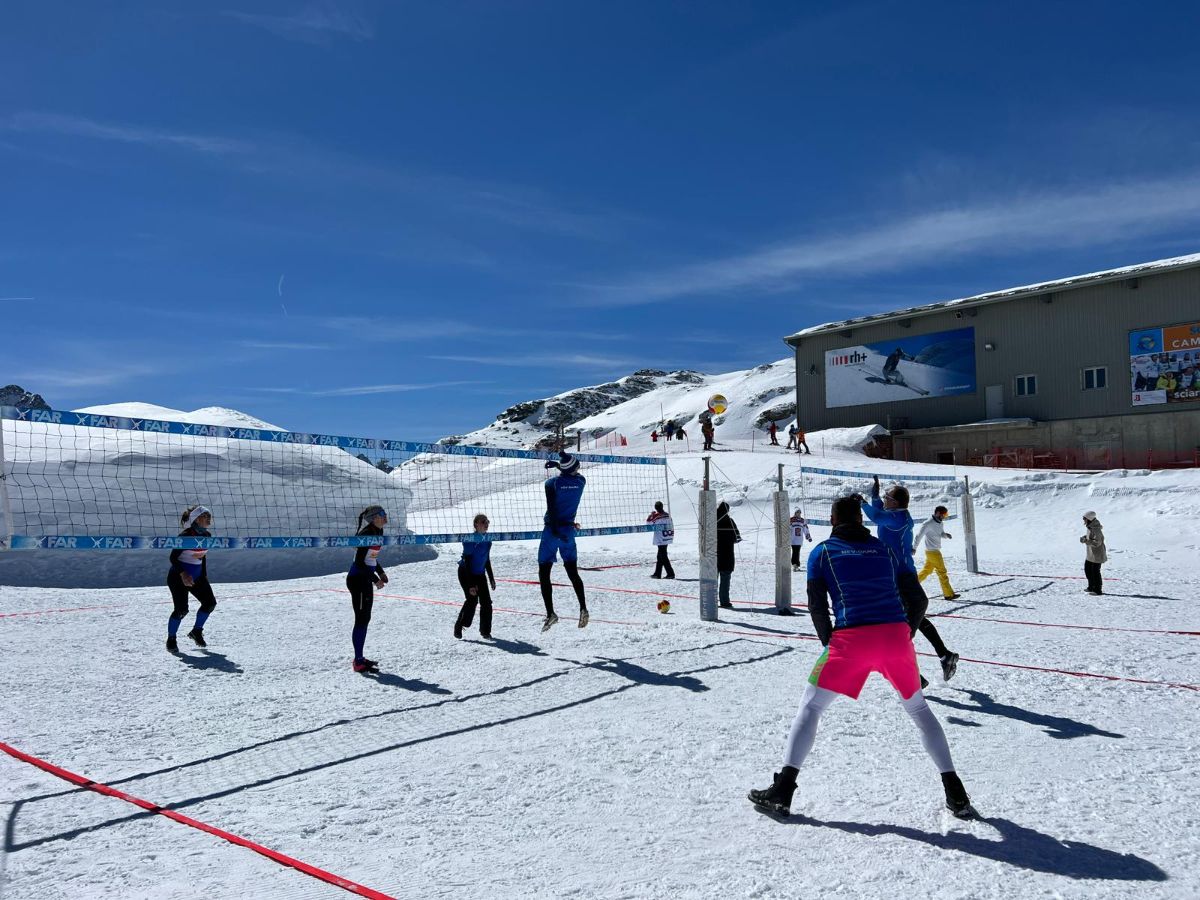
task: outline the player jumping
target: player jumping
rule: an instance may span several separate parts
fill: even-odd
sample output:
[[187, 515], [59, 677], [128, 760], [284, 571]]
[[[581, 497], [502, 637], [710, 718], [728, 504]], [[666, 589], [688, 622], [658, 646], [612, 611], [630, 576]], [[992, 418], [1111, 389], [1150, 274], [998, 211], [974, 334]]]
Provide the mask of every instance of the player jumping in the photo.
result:
[[557, 468], [560, 472], [544, 481], [547, 509], [544, 518], [544, 527], [538, 551], [539, 581], [546, 612], [542, 632], [546, 631], [558, 621], [553, 604], [553, 587], [551, 581], [551, 571], [557, 557], [561, 556], [565, 570], [574, 589], [580, 608], [578, 627], [583, 628], [588, 624], [589, 616], [585, 600], [584, 586], [577, 568], [576, 530], [578, 526], [575, 519], [586, 482], [585, 478], [579, 474], [579, 460], [563, 451], [558, 462], [547, 461], [546, 469]]

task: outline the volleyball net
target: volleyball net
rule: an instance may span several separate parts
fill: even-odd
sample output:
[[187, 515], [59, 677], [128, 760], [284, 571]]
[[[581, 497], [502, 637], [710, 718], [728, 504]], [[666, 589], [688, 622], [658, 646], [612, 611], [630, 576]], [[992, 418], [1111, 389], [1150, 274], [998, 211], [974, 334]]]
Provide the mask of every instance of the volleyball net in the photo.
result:
[[[371, 504], [383, 506], [389, 517], [384, 546], [449, 543], [475, 539], [471, 521], [480, 511], [489, 517], [491, 542], [540, 538], [546, 504], [543, 485], [558, 454], [525, 450], [293, 432], [260, 426], [232, 413], [224, 423], [173, 421], [118, 415], [0, 406], [0, 546], [18, 550], [227, 549], [287, 549], [353, 547], [379, 538], [355, 538], [358, 514]], [[662, 499], [667, 478], [664, 458], [575, 453], [588, 484], [577, 517], [580, 536], [652, 531], [644, 519], [654, 500]], [[197, 503], [213, 511], [212, 538], [177, 538], [181, 511]]]

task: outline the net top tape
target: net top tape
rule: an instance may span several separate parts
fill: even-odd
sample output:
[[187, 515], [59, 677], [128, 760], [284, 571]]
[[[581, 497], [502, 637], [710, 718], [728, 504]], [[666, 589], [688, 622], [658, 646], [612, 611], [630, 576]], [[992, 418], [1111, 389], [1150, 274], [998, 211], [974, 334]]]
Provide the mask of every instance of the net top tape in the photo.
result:
[[[402, 546], [459, 543], [518, 541], [529, 541], [542, 538], [541, 530], [480, 535], [474, 532], [431, 534], [405, 534], [370, 536], [254, 536], [218, 537], [77, 535], [12, 535], [10, 546], [11, 550], [155, 550], [198, 549], [211, 550], [349, 548], [365, 546]], [[651, 532], [655, 530], [654, 524], [577, 529], [575, 535], [581, 537]], [[0, 537], [0, 549], [4, 541]]]
[[[814, 467], [800, 466], [801, 470], [806, 474], [867, 479], [874, 477], [876, 473], [860, 471], [834, 470]], [[959, 480], [956, 476], [914, 475], [905, 474], [898, 476], [884, 474], [878, 475], [882, 479], [889, 479], [893, 478], [901, 482], [936, 482], [940, 483], [955, 482]]]
[[[426, 453], [473, 457], [550, 460], [557, 458], [557, 453], [463, 445], [454, 445], [283, 431], [246, 427], [191, 423], [24, 407], [0, 406], [0, 419], [64, 426], [108, 429], [274, 443], [335, 447], [349, 451], [373, 450], [417, 454]], [[581, 462], [616, 464], [666, 466], [666, 457], [626, 456], [572, 453]]]

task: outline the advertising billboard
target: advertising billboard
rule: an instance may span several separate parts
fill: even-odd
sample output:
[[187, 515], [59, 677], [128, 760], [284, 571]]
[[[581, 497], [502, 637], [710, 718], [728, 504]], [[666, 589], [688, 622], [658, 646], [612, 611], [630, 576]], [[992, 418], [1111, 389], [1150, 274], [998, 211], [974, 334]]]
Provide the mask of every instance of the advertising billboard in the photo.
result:
[[1143, 329], [1130, 332], [1129, 339], [1132, 405], [1137, 406], [1200, 401], [1200, 321], [1178, 325]]
[[974, 327], [913, 336], [827, 351], [825, 358], [827, 408], [927, 398], [940, 398], [977, 392]]

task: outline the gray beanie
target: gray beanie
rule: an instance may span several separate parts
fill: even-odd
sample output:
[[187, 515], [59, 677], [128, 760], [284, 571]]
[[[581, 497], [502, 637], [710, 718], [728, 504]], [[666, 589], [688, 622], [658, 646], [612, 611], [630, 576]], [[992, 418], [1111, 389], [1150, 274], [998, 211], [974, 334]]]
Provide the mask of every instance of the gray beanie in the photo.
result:
[[1088, 511], [1083, 514], [1084, 520], [1089, 521], [1093, 521], [1097, 519], [1097, 514], [1093, 511]]

